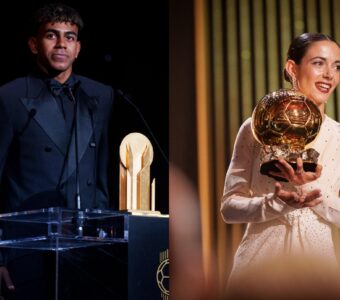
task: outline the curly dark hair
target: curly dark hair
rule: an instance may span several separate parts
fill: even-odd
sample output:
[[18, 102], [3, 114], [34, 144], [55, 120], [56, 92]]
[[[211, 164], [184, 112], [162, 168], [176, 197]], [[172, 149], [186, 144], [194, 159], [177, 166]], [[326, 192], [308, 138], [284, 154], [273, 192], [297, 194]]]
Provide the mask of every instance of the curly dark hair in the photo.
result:
[[[298, 65], [300, 64], [302, 59], [311, 45], [315, 42], [324, 41], [331, 41], [335, 43], [340, 47], [339, 43], [336, 42], [331, 36], [321, 33], [304, 33], [299, 36], [296, 37], [292, 42], [288, 50], [287, 55], [287, 60], [292, 60]], [[284, 79], [292, 84], [292, 80], [285, 68], [284, 73]]]
[[70, 23], [77, 26], [79, 33], [83, 29], [84, 25], [82, 18], [78, 12], [73, 8], [69, 6], [59, 2], [55, 3], [50, 3], [46, 4], [38, 9], [33, 16], [31, 20], [30, 33], [32, 35], [36, 35], [40, 27], [43, 23], [50, 22], [63, 22]]

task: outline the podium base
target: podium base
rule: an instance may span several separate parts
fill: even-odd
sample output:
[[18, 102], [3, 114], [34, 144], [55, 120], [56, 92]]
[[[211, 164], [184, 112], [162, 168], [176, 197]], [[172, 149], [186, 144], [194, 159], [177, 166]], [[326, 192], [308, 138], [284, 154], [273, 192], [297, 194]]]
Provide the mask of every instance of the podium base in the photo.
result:
[[[49, 208], [41, 210], [18, 212], [7, 214], [0, 214], [0, 226], [3, 230], [2, 240], [0, 240], [0, 249], [7, 258], [7, 266], [16, 287], [15, 292], [9, 290], [5, 298], [9, 300], [44, 300], [48, 299], [59, 300], [71, 300], [75, 299], [90, 300], [96, 299], [105, 300], [144, 300], [155, 299], [166, 300], [169, 295], [169, 257], [168, 253], [169, 243], [169, 216], [152, 211], [129, 211], [124, 214], [120, 212], [88, 210], [79, 216], [79, 211], [60, 208]], [[80, 225], [83, 234], [79, 237], [79, 229]]]

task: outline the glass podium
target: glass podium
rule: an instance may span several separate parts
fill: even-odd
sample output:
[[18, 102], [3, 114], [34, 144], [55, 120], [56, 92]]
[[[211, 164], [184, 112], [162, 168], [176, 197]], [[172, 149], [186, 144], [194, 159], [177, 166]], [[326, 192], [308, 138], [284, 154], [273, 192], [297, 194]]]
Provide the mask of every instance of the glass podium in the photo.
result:
[[84, 300], [97, 299], [104, 300], [167, 299], [168, 293], [168, 216], [135, 216], [130, 214], [115, 211], [93, 210], [75, 210], [56, 207], [11, 213], [0, 214], [0, 228], [1, 232], [0, 253], [7, 266], [15, 286], [15, 292], [5, 291], [5, 299], [65, 300], [72, 299], [80, 299]]
[[[90, 295], [88, 291], [83, 293], [83, 287], [78, 286], [84, 282], [84, 277], [88, 272], [92, 273], [89, 279], [85, 280], [86, 284], [95, 285], [97, 281], [97, 273], [102, 272], [103, 267], [93, 268], [97, 261], [105, 265], [106, 261], [113, 253], [110, 248], [114, 244], [126, 244], [128, 240], [128, 231], [126, 219], [127, 215], [113, 211], [93, 210], [73, 210], [55, 207], [45, 209], [17, 212], [0, 215], [0, 223], [1, 233], [0, 248], [8, 263], [8, 268], [16, 287], [16, 299], [50, 299], [61, 300], [79, 297], [91, 299], [97, 295]], [[77, 281], [73, 277], [75, 269], [77, 273]], [[102, 285], [92, 289], [103, 289]], [[117, 276], [108, 272], [107, 276]], [[73, 282], [67, 288], [68, 282]], [[67, 280], [60, 280], [66, 276]], [[63, 289], [71, 291], [65, 293]], [[110, 291], [106, 297], [109, 299]], [[89, 260], [91, 265], [89, 270]], [[43, 284], [43, 289], [39, 291]]]
[[0, 241], [0, 247], [33, 249], [58, 251], [84, 247], [95, 246], [102, 244], [122, 243], [127, 242], [128, 228], [124, 227], [127, 223], [124, 220], [126, 214], [112, 211], [96, 210], [74, 210], [57, 207], [4, 214], [0, 214], [0, 227], [2, 231], [2, 237]]

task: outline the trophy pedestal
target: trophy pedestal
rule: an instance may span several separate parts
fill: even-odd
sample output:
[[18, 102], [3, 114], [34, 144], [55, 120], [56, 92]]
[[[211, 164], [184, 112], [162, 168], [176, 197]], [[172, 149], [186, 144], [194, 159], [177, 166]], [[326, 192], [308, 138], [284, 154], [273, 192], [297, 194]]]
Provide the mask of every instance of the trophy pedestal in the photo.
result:
[[153, 216], [162, 217], [165, 215], [162, 215], [160, 211], [145, 210], [141, 210], [135, 209], [136, 210], [130, 209], [128, 210], [120, 210], [120, 212], [125, 213], [127, 213], [132, 215], [149, 216]]
[[[287, 180], [281, 177], [275, 176], [270, 174], [269, 172], [280, 172], [280, 170], [274, 165], [279, 161], [277, 160], [273, 160], [266, 162], [261, 165], [260, 172], [261, 174], [266, 175], [275, 179], [276, 180], [281, 181], [288, 182]], [[304, 171], [309, 172], [315, 172], [317, 164], [314, 162], [304, 161], [303, 163], [303, 167]], [[297, 167], [297, 162], [291, 162], [287, 162], [292, 166], [295, 171]]]

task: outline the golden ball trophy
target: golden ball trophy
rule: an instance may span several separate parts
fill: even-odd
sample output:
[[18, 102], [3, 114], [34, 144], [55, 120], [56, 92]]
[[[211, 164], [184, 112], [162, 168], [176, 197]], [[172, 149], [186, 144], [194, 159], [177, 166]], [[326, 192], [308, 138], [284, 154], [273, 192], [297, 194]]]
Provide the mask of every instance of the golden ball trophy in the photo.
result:
[[315, 149], [309, 148], [306, 149], [306, 145], [313, 141], [316, 137], [320, 129], [322, 121], [322, 116], [317, 106], [303, 94], [294, 90], [280, 89], [264, 96], [258, 103], [253, 111], [252, 116], [251, 126], [254, 137], [262, 146], [260, 174], [267, 175], [281, 181], [287, 181], [280, 177], [269, 174], [270, 171], [279, 172], [275, 164], [280, 157], [288, 161], [291, 166], [296, 170], [296, 161], [299, 156], [303, 161], [303, 167], [305, 171], [315, 171], [319, 154]]

